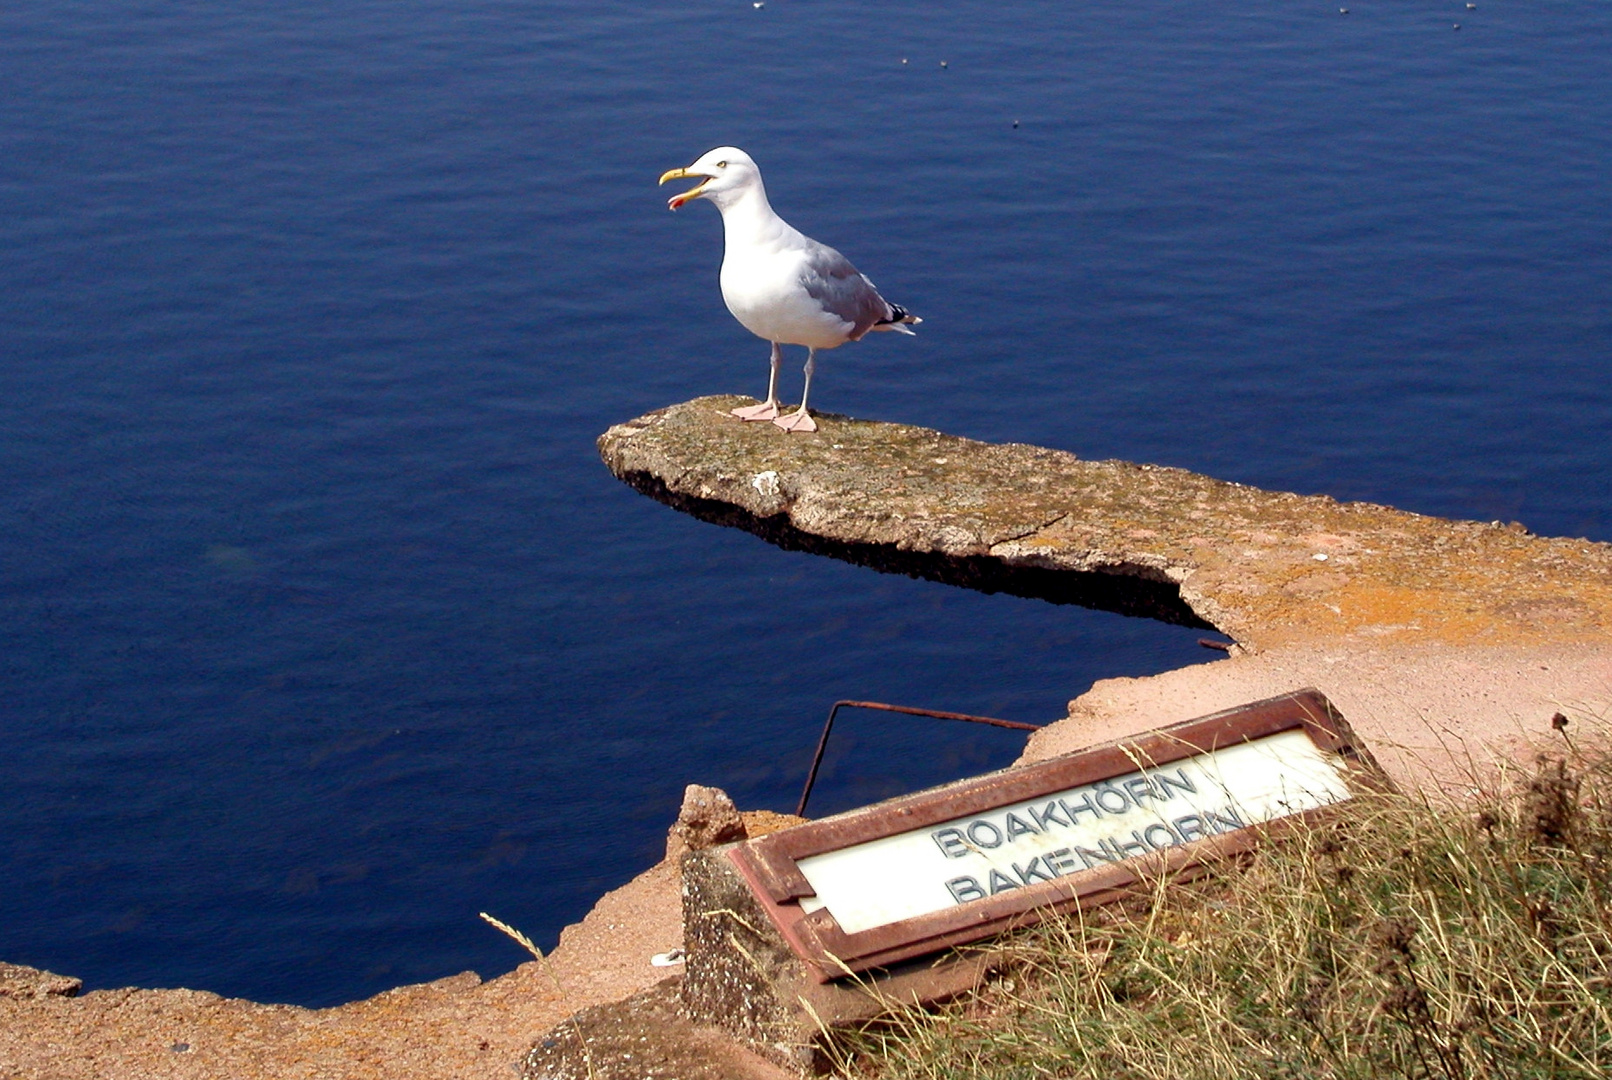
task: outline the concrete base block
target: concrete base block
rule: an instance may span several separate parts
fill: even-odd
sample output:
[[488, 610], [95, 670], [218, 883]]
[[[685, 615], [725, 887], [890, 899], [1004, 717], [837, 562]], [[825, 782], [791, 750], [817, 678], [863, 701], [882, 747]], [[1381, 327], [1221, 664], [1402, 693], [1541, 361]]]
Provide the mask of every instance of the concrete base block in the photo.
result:
[[695, 1022], [725, 1029], [770, 1059], [807, 1074], [823, 1068], [822, 1039], [826, 1031], [863, 1022], [899, 1009], [935, 1004], [977, 987], [993, 965], [990, 953], [945, 954], [827, 983], [817, 981], [808, 965], [794, 954], [756, 900], [735, 866], [725, 856], [728, 846], [688, 852], [682, 863], [686, 969], [681, 991], [685, 1013]]

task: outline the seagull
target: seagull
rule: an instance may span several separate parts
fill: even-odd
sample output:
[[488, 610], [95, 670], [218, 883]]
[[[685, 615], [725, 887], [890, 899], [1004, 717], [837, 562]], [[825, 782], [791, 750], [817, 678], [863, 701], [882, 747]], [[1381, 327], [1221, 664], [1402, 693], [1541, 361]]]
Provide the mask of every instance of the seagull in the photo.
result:
[[[766, 401], [755, 406], [732, 409], [732, 414], [745, 421], [770, 421], [789, 432], [812, 432], [818, 428], [806, 409], [817, 351], [856, 341], [872, 330], [913, 333], [909, 326], [922, 320], [881, 297], [873, 284], [839, 252], [800, 233], [777, 215], [768, 201], [759, 168], [746, 152], [733, 147], [719, 147], [706, 153], [688, 167], [669, 170], [660, 177], [660, 185], [678, 178], [700, 178], [696, 187], [672, 197], [668, 204], [673, 211], [700, 197], [714, 202], [724, 221], [725, 251], [719, 280], [726, 307], [745, 328], [771, 343], [771, 368]], [[801, 404], [791, 415], [780, 415], [776, 393], [784, 343], [808, 347]]]

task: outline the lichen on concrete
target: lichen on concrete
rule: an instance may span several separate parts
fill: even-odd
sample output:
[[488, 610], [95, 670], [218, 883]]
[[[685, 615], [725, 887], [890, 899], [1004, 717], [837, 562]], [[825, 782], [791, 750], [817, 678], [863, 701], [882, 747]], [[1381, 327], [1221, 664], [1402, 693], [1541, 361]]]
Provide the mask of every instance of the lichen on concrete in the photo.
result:
[[776, 1061], [802, 1067], [810, 1063], [813, 1023], [795, 1004], [795, 997], [809, 985], [805, 965], [778, 936], [752, 894], [719, 849], [689, 852], [683, 859], [684, 945], [687, 957], [680, 998], [688, 1015], [699, 1022], [718, 1025], [745, 1039]]
[[678, 980], [676, 976], [622, 1001], [595, 1006], [571, 1017], [540, 1038], [522, 1061], [522, 1080], [798, 1080], [798, 1073], [785, 1070], [755, 1054], [721, 1030], [691, 1022], [680, 1007]]

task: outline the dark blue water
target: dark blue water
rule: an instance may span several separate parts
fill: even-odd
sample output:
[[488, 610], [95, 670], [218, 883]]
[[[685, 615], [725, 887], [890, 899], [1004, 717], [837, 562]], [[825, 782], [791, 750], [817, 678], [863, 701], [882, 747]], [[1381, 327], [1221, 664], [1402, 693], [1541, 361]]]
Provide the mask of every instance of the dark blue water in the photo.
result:
[[[90, 985], [175, 985], [320, 1005], [472, 967], [491, 976], [523, 957], [475, 916], [488, 909], [548, 943], [595, 898], [653, 861], [686, 782], [719, 783], [748, 807], [791, 807], [817, 726], [833, 698], [865, 697], [1046, 721], [1096, 678], [1154, 672], [1205, 658], [1191, 630], [873, 574], [694, 521], [631, 493], [597, 464], [591, 440], [609, 424], [699, 393], [763, 391], [767, 348], [731, 321], [715, 289], [721, 230], [707, 205], [668, 215], [654, 178], [722, 142], [749, 149], [790, 221], [843, 250], [924, 323], [920, 338], [870, 341], [824, 356], [813, 401], [823, 409], [1195, 469], [1230, 479], [1464, 517], [1519, 519], [1539, 532], [1612, 539], [1612, 183], [1612, 5], [1455, 2], [1148, 4], [591, 3], [14, 0], [0, 9], [0, 552], [0, 957], [79, 975]], [[1005, 763], [1017, 739], [865, 714], [848, 718], [815, 808], [825, 811]]]

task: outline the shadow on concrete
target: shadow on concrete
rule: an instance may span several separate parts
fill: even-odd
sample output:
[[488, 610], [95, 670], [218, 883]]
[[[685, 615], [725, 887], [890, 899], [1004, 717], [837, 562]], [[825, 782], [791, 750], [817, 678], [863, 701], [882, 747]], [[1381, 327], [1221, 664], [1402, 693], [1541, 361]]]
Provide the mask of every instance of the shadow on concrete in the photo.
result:
[[805, 533], [791, 525], [786, 514], [760, 518], [730, 504], [672, 492], [660, 479], [646, 472], [631, 472], [620, 478], [631, 487], [650, 498], [706, 522], [746, 531], [783, 549], [830, 557], [883, 572], [939, 582], [991, 594], [999, 593], [1153, 619], [1167, 623], [1209, 630], [1217, 629], [1189, 609], [1174, 583], [1136, 574], [1069, 571], [1035, 567], [1012, 566], [990, 556], [955, 557], [937, 553], [904, 551], [891, 544], [844, 543]]

